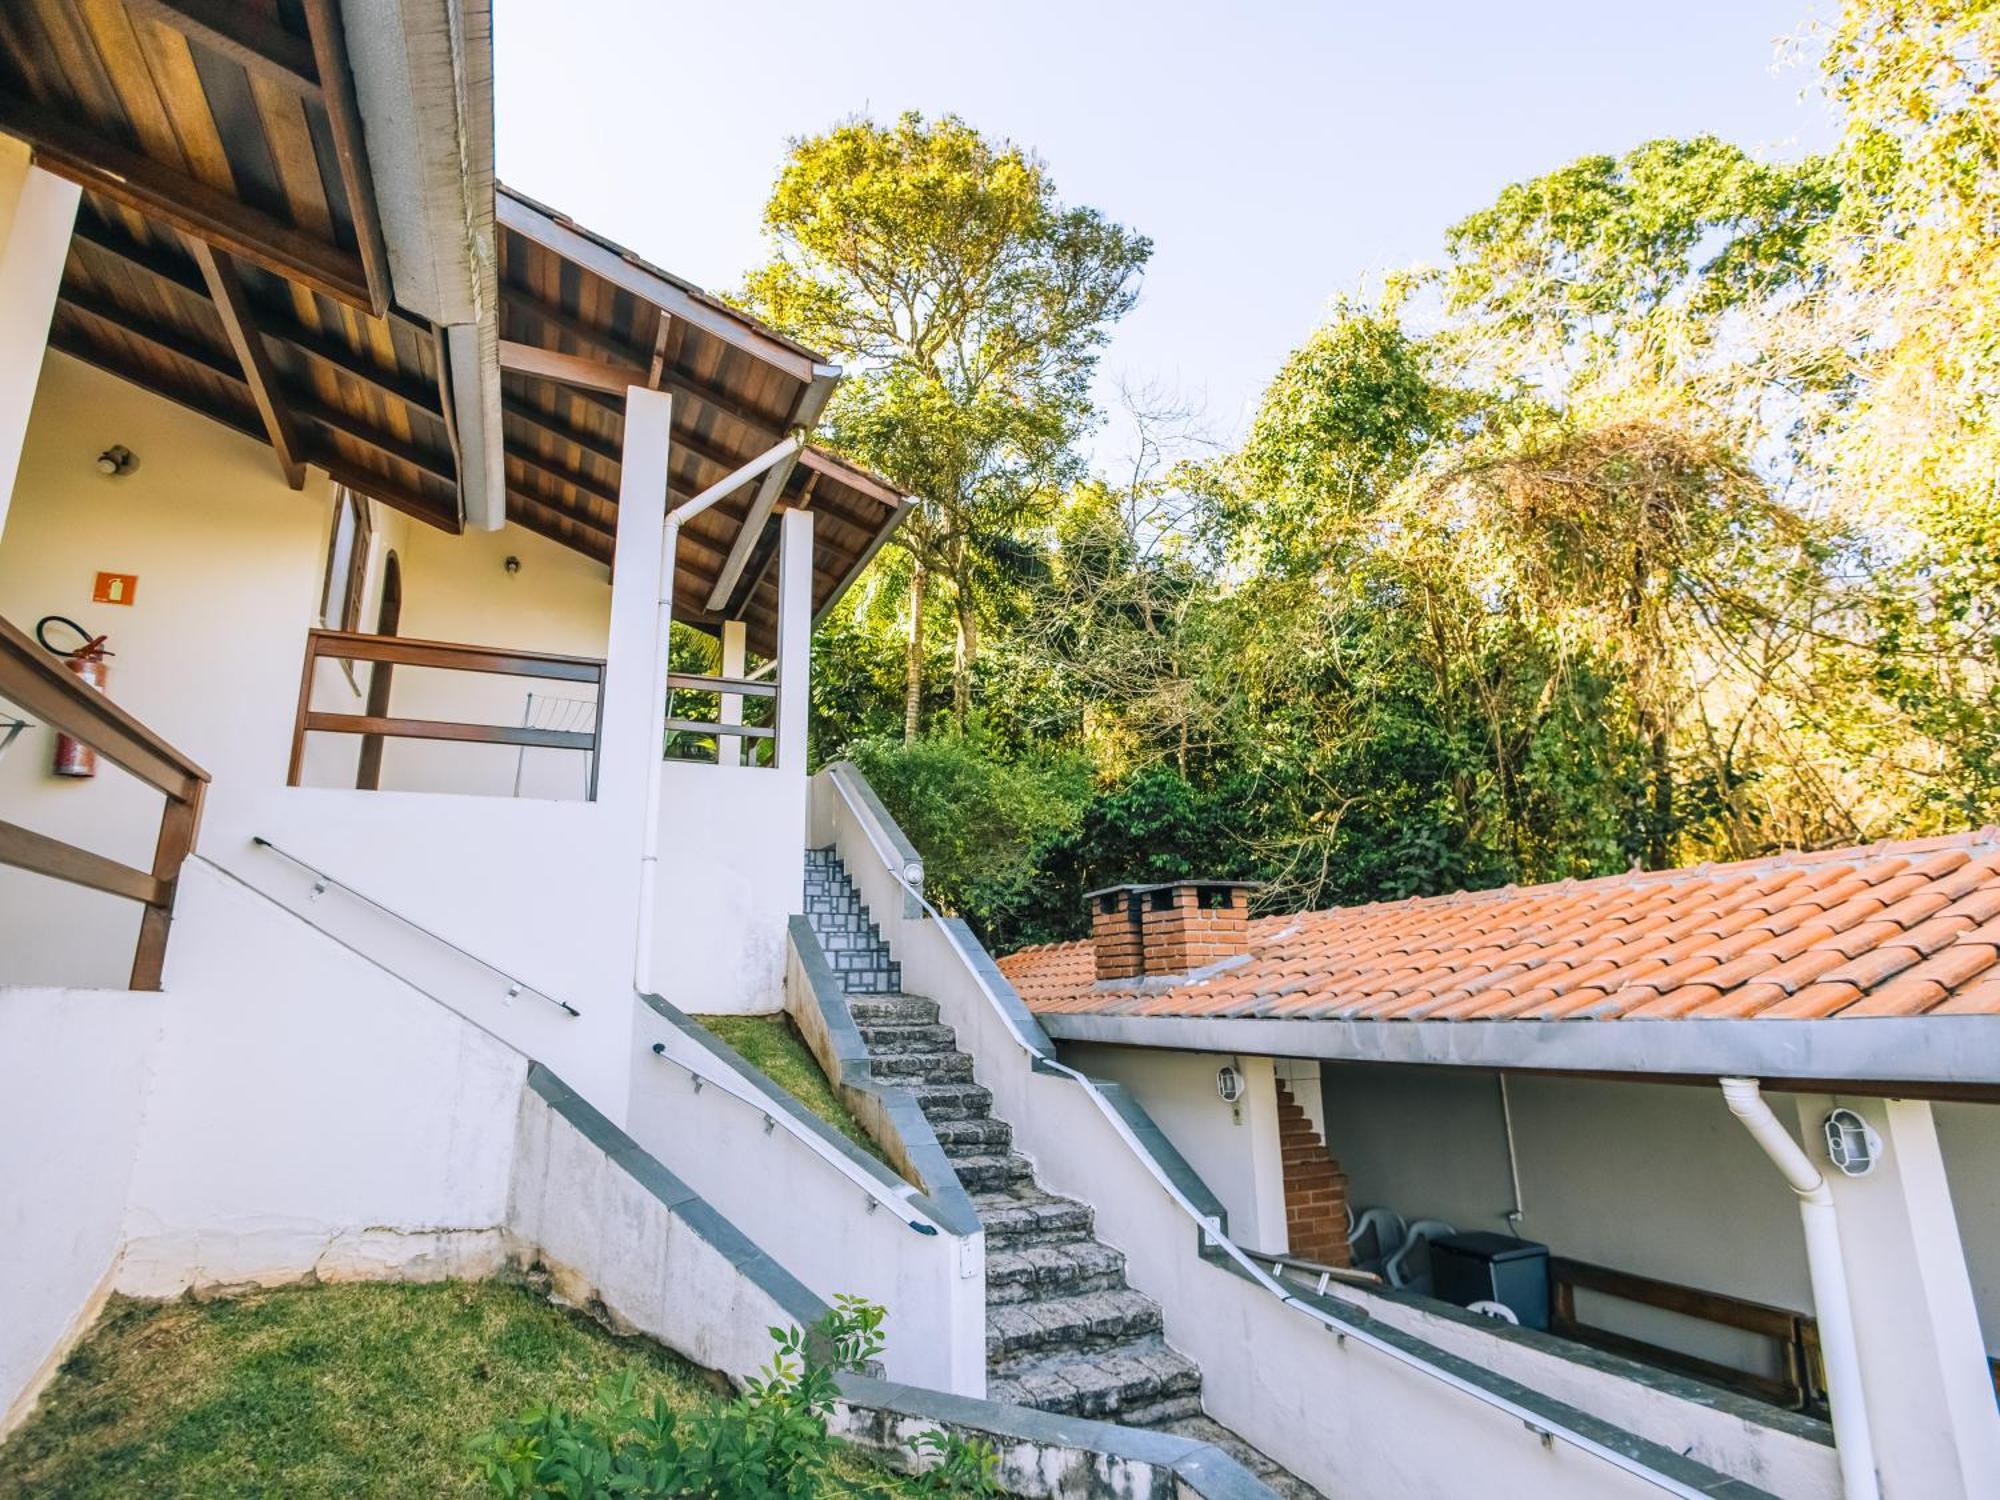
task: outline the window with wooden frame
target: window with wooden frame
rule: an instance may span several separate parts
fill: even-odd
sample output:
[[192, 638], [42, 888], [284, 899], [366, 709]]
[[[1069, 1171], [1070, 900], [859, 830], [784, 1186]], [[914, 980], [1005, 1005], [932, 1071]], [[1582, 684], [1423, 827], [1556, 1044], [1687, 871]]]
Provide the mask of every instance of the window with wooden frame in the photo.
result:
[[350, 632], [359, 628], [361, 600], [367, 569], [371, 522], [366, 499], [343, 486], [335, 489], [335, 515], [330, 537], [320, 614], [321, 622], [327, 628]]

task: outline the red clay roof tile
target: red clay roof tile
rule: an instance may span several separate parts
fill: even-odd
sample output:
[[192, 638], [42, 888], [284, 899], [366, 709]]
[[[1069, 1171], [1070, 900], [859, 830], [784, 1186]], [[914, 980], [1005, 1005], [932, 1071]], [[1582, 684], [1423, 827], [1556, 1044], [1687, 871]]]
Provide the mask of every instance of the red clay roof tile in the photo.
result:
[[1251, 921], [1248, 960], [1205, 979], [1097, 986], [1093, 946], [1086, 940], [1027, 949], [1002, 959], [1000, 966], [1031, 1009], [1039, 1012], [1453, 1020], [1565, 1020], [1756, 1016], [1778, 1019], [1920, 1014], [2000, 1014], [2000, 828], [1977, 833], [1713, 866], [1407, 900]]

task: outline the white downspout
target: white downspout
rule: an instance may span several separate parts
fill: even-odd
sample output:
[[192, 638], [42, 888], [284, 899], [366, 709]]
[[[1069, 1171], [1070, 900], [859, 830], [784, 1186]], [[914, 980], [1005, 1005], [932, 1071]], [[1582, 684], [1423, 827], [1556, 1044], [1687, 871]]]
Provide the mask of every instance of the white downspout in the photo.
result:
[[[804, 447], [804, 434], [796, 433], [667, 513], [663, 529], [660, 592], [657, 606], [655, 667], [653, 677], [655, 708], [652, 718], [656, 733], [662, 732], [667, 677], [669, 671], [673, 594], [678, 537], [680, 526]], [[656, 992], [652, 970], [663, 758], [659, 744], [653, 744], [648, 753], [640, 880], [640, 894], [633, 983], [640, 994]]]
[[1813, 1299], [1825, 1369], [1836, 1448], [1845, 1500], [1879, 1500], [1880, 1494], [1845, 1267], [1830, 1190], [1824, 1178], [1762, 1096], [1757, 1079], [1726, 1076], [1718, 1080], [1729, 1108], [1777, 1167], [1799, 1199]]

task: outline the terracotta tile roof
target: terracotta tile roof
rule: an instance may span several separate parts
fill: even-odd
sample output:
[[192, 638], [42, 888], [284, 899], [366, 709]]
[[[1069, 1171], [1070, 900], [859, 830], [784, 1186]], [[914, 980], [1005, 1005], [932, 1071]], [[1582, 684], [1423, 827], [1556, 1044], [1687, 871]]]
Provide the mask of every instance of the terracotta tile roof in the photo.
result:
[[1379, 903], [1252, 921], [1248, 960], [1179, 984], [1096, 983], [1092, 943], [1081, 941], [1023, 949], [998, 962], [1029, 1008], [1040, 1013], [1324, 1019], [1491, 1020], [1876, 1017], [1927, 1014], [2000, 1014], [2000, 827], [1975, 833], [1690, 868]]

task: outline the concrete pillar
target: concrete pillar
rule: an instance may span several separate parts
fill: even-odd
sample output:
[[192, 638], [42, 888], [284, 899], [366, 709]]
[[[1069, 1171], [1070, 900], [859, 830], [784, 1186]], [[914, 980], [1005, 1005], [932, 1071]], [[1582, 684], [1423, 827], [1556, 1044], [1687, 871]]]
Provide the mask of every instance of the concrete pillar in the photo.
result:
[[635, 387], [628, 391], [614, 555], [612, 598], [603, 699], [604, 708], [598, 802], [617, 806], [636, 832], [645, 796], [648, 758], [661, 756], [666, 693], [665, 680], [653, 681], [659, 601], [663, 584], [662, 536], [666, 509], [671, 397], [661, 392]]
[[[730, 620], [723, 623], [721, 630], [721, 676], [741, 679], [746, 672], [747, 628], [742, 620]], [[742, 763], [745, 741], [739, 736], [724, 734], [717, 737], [719, 767], [736, 767]], [[726, 693], [721, 695], [719, 719], [724, 724], [740, 725], [743, 721], [744, 697], [740, 694]]]
[[[1815, 1095], [1798, 1099], [1802, 1137], [1832, 1191], [1879, 1474], [1886, 1496], [1963, 1497], [2000, 1495], [2000, 1417], [1932, 1112], [1929, 1102]], [[1878, 1164], [1864, 1177], [1848, 1177], [1827, 1159], [1821, 1123], [1836, 1106], [1851, 1109], [1879, 1134], [1883, 1149]]]
[[810, 678], [810, 642], [812, 629], [813, 535], [814, 516], [808, 511], [793, 509], [783, 512], [780, 526], [778, 656], [779, 692], [777, 722], [776, 764], [789, 775], [802, 777], [805, 772]]
[[12, 138], [0, 137], [0, 536], [3, 533], [80, 195], [78, 186], [32, 165], [27, 147]]

